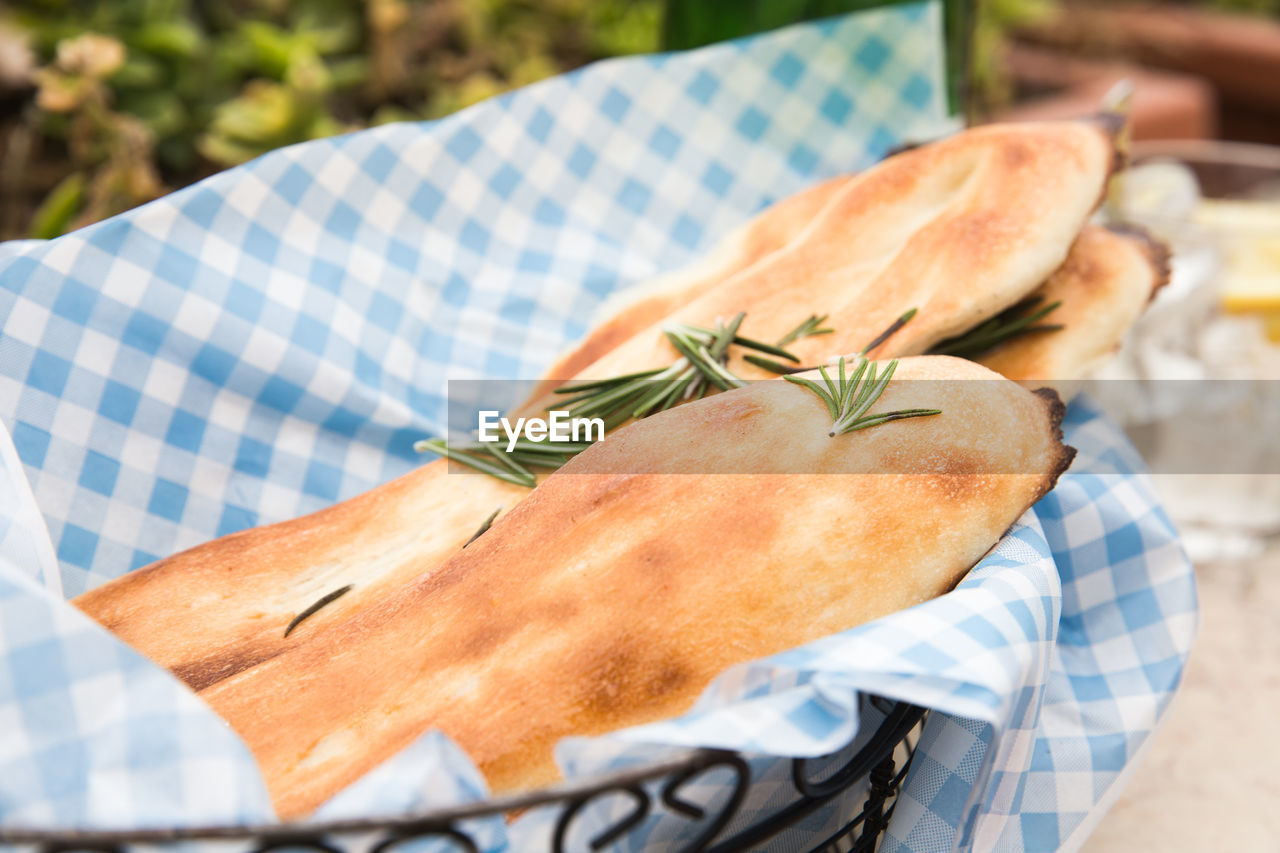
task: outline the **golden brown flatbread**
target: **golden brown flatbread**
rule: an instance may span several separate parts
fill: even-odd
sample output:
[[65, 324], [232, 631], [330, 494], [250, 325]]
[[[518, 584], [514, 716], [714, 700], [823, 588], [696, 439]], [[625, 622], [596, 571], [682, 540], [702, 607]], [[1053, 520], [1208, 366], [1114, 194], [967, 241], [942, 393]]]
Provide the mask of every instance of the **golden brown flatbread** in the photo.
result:
[[[680, 275], [651, 302], [642, 300], [561, 360], [563, 370], [600, 355], [582, 374], [602, 376], [670, 363], [676, 357], [652, 320], [655, 312], [679, 301], [678, 318], [706, 324], [738, 310], [750, 311], [745, 331], [764, 340], [776, 339], [812, 313], [830, 313], [835, 334], [801, 341], [792, 348], [813, 364], [836, 352], [857, 351], [908, 307], [920, 307], [916, 319], [878, 351], [885, 356], [914, 353], [964, 320], [928, 318], [933, 312], [968, 318], [981, 303], [989, 314], [1016, 300], [1057, 266], [1101, 192], [1113, 158], [1108, 127], [1092, 121], [983, 127], [897, 156], [861, 175], [830, 181], [770, 209], [700, 271]], [[451, 475], [445, 462], [436, 462], [348, 502], [301, 519], [243, 532], [162, 560], [79, 597], [75, 603], [142, 652], [199, 689], [259, 663], [371, 606], [417, 575], [437, 569], [499, 505], [510, 511], [528, 491], [484, 476]], [[283, 637], [288, 623], [325, 592], [351, 583], [355, 589], [310, 618], [295, 637]], [[743, 376], [767, 375], [738, 361], [732, 367]]]
[[975, 358], [981, 363], [1011, 379], [1037, 386], [1054, 387], [1063, 397], [1069, 397], [1079, 381], [1093, 374], [1119, 347], [1124, 336], [1160, 287], [1169, 280], [1169, 253], [1167, 247], [1136, 226], [1113, 230], [1091, 225], [1082, 231], [1065, 262], [1033, 295], [1041, 298], [1040, 306], [1062, 302], [1043, 322], [1063, 326], [1061, 330], [1017, 337]]
[[[496, 507], [513, 507], [529, 490], [485, 476], [465, 477], [450, 474], [446, 465], [432, 463], [352, 499], [301, 518], [231, 534], [146, 566], [77, 597], [73, 603], [149, 658], [172, 671], [197, 690], [269, 658], [383, 598], [457, 551]], [[288, 639], [283, 635], [291, 620], [326, 593], [352, 583], [354, 589], [308, 619]]]
[[[240, 730], [258, 755], [283, 815], [301, 814], [429, 725], [424, 708], [433, 707], [500, 788], [548, 779], [547, 745], [564, 731], [548, 722], [555, 711], [593, 731], [637, 721], [605, 706], [594, 717], [551, 705], [529, 707], [536, 732], [507, 747], [494, 741], [498, 727], [468, 730], [436, 705], [405, 706], [424, 689], [416, 681], [403, 688], [404, 700], [390, 700], [391, 684], [411, 663], [389, 651], [395, 631], [414, 624], [410, 645], [439, 641], [436, 651], [476, 662], [471, 678], [489, 678], [484, 648], [518, 637], [516, 602], [492, 602], [511, 636], [466, 626], [452, 596], [514, 589], [517, 556], [564, 590], [564, 572], [590, 568], [594, 551], [616, 545], [628, 555], [618, 570], [641, 589], [646, 556], [669, 568], [686, 547], [695, 567], [720, 535], [752, 536], [735, 501], [762, 500], [764, 514], [794, 523], [792, 505], [830, 510], [874, 496], [868, 481], [905, 476], [899, 509], [911, 518], [900, 525], [927, 546], [950, 518], [957, 526], [944, 538], [956, 548], [945, 568], [926, 571], [913, 563], [926, 546], [903, 545], [913, 572], [905, 587], [873, 568], [838, 581], [866, 583], [867, 597], [832, 610], [840, 620], [868, 618], [946, 589], [1053, 480], [1067, 458], [1055, 434], [1059, 410], [1010, 384], [981, 382], [1011, 411], [1011, 441], [983, 452], [1038, 451], [1036, 475], [935, 473], [842, 477], [708, 475], [685, 508], [701, 518], [717, 494], [729, 500], [723, 518], [706, 518], [699, 546], [672, 522], [682, 503], [674, 487], [626, 473], [552, 476], [518, 507], [529, 491], [483, 476], [455, 477], [438, 461], [364, 495], [306, 518], [236, 534], [161, 561], [76, 599], [77, 605], [197, 689]], [[674, 361], [656, 318], [707, 324], [747, 310], [746, 334], [774, 340], [813, 314], [827, 314], [836, 334], [802, 340], [791, 347], [807, 364], [859, 349], [909, 307], [919, 308], [918, 317], [877, 351], [881, 355], [916, 353], [1019, 300], [1060, 266], [1113, 168], [1112, 137], [1104, 124], [1076, 122], [982, 128], [903, 154], [859, 176], [833, 181], [768, 212], [703, 266], [676, 278], [623, 311], [555, 368], [601, 378]], [[598, 446], [571, 465], [605, 464], [625, 445], [627, 468], [675, 440], [738, 464], [750, 453], [759, 463], [795, 434], [773, 425], [771, 446], [751, 448], [783, 400], [808, 392], [778, 380], [649, 419]], [[620, 690], [630, 703], [660, 682], [642, 658], [618, 657], [584, 642], [575, 670], [581, 692]], [[692, 642], [697, 598], [690, 598], [682, 622], [683, 649], [693, 654], [687, 672], [669, 685], [671, 702], [638, 706], [669, 716], [705, 682], [737, 637], [710, 641], [704, 660]], [[928, 436], [963, 406], [950, 395], [947, 414], [791, 448], [796, 453], [832, 453], [848, 443], [884, 449], [882, 436]], [[653, 535], [641, 542], [625, 529], [584, 533], [593, 551], [556, 539], [556, 523], [580, 526], [598, 507]], [[477, 723], [518, 714], [528, 675], [483, 709], [470, 705]], [[798, 643], [836, 624], [810, 618], [777, 634], [782, 646], [740, 648], [751, 657]], [[936, 369], [958, 377], [983, 369], [944, 358], [904, 362], [902, 378]], [[888, 522], [865, 547], [838, 533], [852, 557], [900, 545]], [[423, 595], [459, 638], [456, 642], [416, 623]], [[353, 588], [284, 636], [289, 623], [322, 595], [349, 585]], [[498, 505], [507, 508], [490, 532], [464, 551], [459, 549]], [[702, 445], [698, 417], [733, 421]], [[786, 565], [806, 547], [774, 537]], [[894, 383], [883, 404], [898, 405], [912, 383]], [[291, 700], [268, 708], [267, 690], [286, 691]], [[730, 366], [742, 376], [765, 375], [736, 359]], [[909, 509], [912, 500], [934, 521], [924, 525]], [[751, 562], [743, 577], [764, 578], [763, 565]], [[362, 697], [374, 711], [356, 714], [353, 697]], [[581, 629], [592, 638], [600, 620], [592, 617]], [[355, 673], [351, 701], [338, 696]], [[646, 513], [673, 523], [650, 527]], [[619, 483], [589, 491], [585, 482]], [[813, 397], [810, 416], [826, 411]], [[571, 620], [572, 602], [556, 612]]]
[[[856, 353], [908, 309], [918, 308], [916, 318], [871, 355], [880, 356], [918, 354], [1012, 305], [1042, 283], [1063, 263], [1074, 240], [1099, 201], [1116, 160], [1110, 126], [1102, 122], [1057, 122], [1040, 124], [990, 125], [897, 155], [846, 181], [794, 240], [691, 300], [658, 323], [640, 329], [647, 316], [625, 318], [638, 331], [577, 374], [550, 379], [601, 378], [668, 365], [676, 356], [660, 330], [670, 320], [706, 325], [748, 311], [743, 332], [761, 341], [777, 340], [813, 314], [826, 314], [835, 334], [799, 340], [789, 348], [807, 365], [826, 361], [831, 355]], [[747, 378], [766, 378], [769, 373], [738, 358], [729, 363], [734, 373]]]
[[724, 239], [710, 252], [687, 267], [643, 283], [620, 295], [615, 302], [607, 304], [602, 313], [604, 317], [585, 337], [557, 359], [544, 375], [549, 378], [539, 392], [546, 394], [559, 378], [575, 376], [606, 353], [642, 330], [669, 317], [674, 311], [718, 284], [789, 244], [853, 177], [845, 175], [830, 179], [775, 203]]
[[[260, 764], [277, 810], [285, 818], [303, 815], [433, 726], [442, 729], [473, 757], [496, 792], [530, 787], [556, 778], [551, 746], [566, 735], [590, 735], [680, 714], [724, 668], [802, 644], [934, 597], [951, 588], [1029, 506], [1052, 487], [1073, 456], [1061, 443], [1062, 406], [1052, 392], [1036, 395], [969, 361], [942, 357], [907, 358], [872, 412], [908, 407], [940, 407], [944, 413], [830, 438], [831, 416], [816, 395], [782, 380], [754, 384], [634, 423], [571, 461], [475, 543], [388, 598], [288, 651], [212, 686], [201, 694], [249, 744]], [[680, 447], [721, 472], [694, 476], [643, 473], [652, 465], [664, 470]], [[778, 455], [815, 474], [769, 474]], [[871, 469], [914, 473], [851, 474]]]

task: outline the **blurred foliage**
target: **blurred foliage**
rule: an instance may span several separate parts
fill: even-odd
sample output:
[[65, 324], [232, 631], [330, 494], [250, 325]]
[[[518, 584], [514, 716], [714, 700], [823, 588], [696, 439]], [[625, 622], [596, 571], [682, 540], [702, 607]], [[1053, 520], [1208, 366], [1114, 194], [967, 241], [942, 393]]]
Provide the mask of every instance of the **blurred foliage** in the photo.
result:
[[1280, 0], [1207, 0], [1205, 4], [1225, 11], [1275, 15], [1280, 14]]
[[[280, 146], [388, 121], [436, 118], [504, 91], [604, 57], [657, 50], [662, 0], [26, 0], [20, 9], [0, 16], [0, 96], [25, 91], [19, 112], [21, 127], [8, 127], [9, 136], [35, 135], [45, 158], [64, 158], [67, 168], [47, 193], [28, 230], [35, 236], [50, 236], [123, 210], [219, 168], [240, 163]], [[23, 170], [9, 166], [8, 181], [20, 180]]]
[[978, 0], [979, 12], [974, 23], [970, 75], [971, 92], [975, 102], [969, 106], [984, 114], [996, 107], [1007, 105], [1013, 98], [1013, 86], [1005, 72], [1002, 48], [1011, 32], [1052, 19], [1061, 7], [1059, 0]]
[[[47, 237], [111, 215], [217, 170], [291, 143], [385, 122], [437, 118], [504, 91], [609, 56], [695, 45], [893, 0], [24, 0], [16, 7], [0, 7], [0, 239], [25, 233]], [[1061, 0], [946, 0], [949, 11], [977, 2], [971, 82], [981, 105], [998, 105], [1011, 95], [1000, 65], [1000, 46], [1011, 30], [1051, 15]], [[1202, 0], [1222, 8], [1280, 12], [1280, 0]]]
[[669, 49], [685, 49], [780, 27], [798, 21], [815, 19], [885, 5], [895, 0], [668, 0], [667, 13], [663, 22], [663, 42]]

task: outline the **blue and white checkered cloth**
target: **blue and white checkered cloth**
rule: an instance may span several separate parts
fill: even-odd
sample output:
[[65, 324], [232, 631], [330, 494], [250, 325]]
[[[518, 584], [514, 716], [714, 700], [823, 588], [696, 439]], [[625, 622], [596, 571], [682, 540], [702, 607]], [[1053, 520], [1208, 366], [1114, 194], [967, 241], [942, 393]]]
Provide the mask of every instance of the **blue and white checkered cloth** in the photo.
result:
[[[53, 241], [0, 244], [0, 781], [0, 824], [11, 826], [143, 826], [271, 820], [271, 809], [248, 751], [188, 690], [71, 608], [64, 599], [168, 554], [228, 532], [316, 510], [421, 464], [412, 442], [444, 430], [446, 378], [533, 378], [567, 342], [584, 333], [601, 301], [616, 290], [691, 260], [764, 205], [824, 177], [865, 167], [898, 143], [946, 131], [939, 4], [921, 1], [681, 54], [610, 61], [488, 101], [438, 123], [394, 125], [281, 150], [130, 212]], [[769, 755], [817, 755], [837, 748], [855, 732], [857, 689], [935, 707], [884, 849], [947, 850], [960, 846], [1048, 849], [1076, 845], [1155, 726], [1178, 680], [1195, 628], [1192, 572], [1136, 458], [1118, 431], [1085, 404], [1068, 414], [1068, 440], [1082, 450], [1072, 471], [951, 594], [911, 610], [722, 676], [688, 718], [560, 747], [566, 769], [584, 773], [654, 755], [654, 744], [718, 745]], [[446, 740], [431, 733], [324, 807], [326, 817], [417, 809], [484, 796], [480, 776]], [[485, 824], [486, 849], [520, 848], [540, 830], [530, 822]]]

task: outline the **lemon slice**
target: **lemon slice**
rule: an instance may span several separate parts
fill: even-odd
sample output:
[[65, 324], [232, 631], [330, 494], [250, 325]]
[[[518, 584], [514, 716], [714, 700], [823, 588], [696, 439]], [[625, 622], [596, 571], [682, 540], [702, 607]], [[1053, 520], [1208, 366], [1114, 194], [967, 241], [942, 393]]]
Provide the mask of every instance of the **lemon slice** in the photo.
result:
[[1197, 206], [1192, 217], [1194, 221], [1217, 230], [1223, 228], [1235, 231], [1251, 231], [1276, 233], [1280, 228], [1280, 202], [1239, 200], [1203, 199]]
[[1228, 276], [1223, 282], [1223, 287], [1220, 293], [1221, 304], [1224, 311], [1234, 314], [1258, 312], [1269, 313], [1280, 312], [1280, 284], [1273, 278], [1269, 279], [1256, 277]]
[[1263, 328], [1266, 338], [1273, 343], [1280, 344], [1280, 311], [1271, 311], [1263, 314]]
[[1205, 200], [1198, 206], [1193, 218], [1196, 222], [1211, 229], [1221, 237], [1224, 251], [1224, 267], [1220, 283], [1220, 298], [1223, 309], [1231, 313], [1262, 312], [1280, 314], [1280, 204], [1243, 201]]

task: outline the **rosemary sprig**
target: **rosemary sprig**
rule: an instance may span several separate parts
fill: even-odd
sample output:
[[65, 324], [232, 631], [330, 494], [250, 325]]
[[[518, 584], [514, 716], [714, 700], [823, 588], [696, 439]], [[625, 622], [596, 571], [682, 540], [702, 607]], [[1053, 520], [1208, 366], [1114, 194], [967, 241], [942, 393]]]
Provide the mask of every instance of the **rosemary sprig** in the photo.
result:
[[882, 344], [889, 338], [914, 318], [918, 311], [918, 309], [914, 307], [904, 313], [882, 332], [878, 335], [860, 351], [859, 355], [864, 356]]
[[[857, 354], [860, 358], [883, 343], [891, 336], [908, 323], [916, 314], [918, 309], [912, 308], [905, 312], [861, 350]], [[809, 366], [789, 365], [747, 354], [744, 358], [748, 362], [779, 375], [787, 375], [810, 371], [815, 368]], [[827, 316], [812, 318], [806, 324], [819, 325]], [[807, 334], [824, 334], [833, 330], [827, 329], [818, 329]], [[805, 329], [807, 325], [803, 324], [797, 331]], [[792, 361], [799, 362], [793, 356]]]
[[590, 446], [591, 442], [548, 442], [517, 439], [509, 452], [497, 442], [484, 442], [474, 441], [457, 443], [451, 446], [444, 439], [435, 438], [417, 441], [413, 447], [419, 452], [431, 451], [445, 458], [509, 483], [530, 488], [536, 485], [536, 475], [532, 468], [556, 469]]
[[504, 507], [498, 506], [484, 521], [472, 536], [463, 544], [462, 548], [464, 549], [474, 542], [490, 529], [492, 524]]
[[434, 438], [415, 442], [414, 449], [418, 452], [430, 451], [445, 458], [512, 484], [531, 488], [536, 485], [536, 476], [526, 469], [522, 470], [516, 465], [506, 464], [506, 460], [496, 460], [488, 451], [489, 445], [477, 443], [481, 452], [459, 448], [451, 448], [444, 439]]
[[353, 585], [348, 584], [327, 594], [299, 613], [293, 618], [286, 628], [283, 635], [286, 639], [298, 625], [321, 609], [344, 595], [353, 589]]
[[572, 417], [601, 417], [609, 430], [628, 420], [641, 418], [673, 407], [683, 401], [698, 399], [715, 390], [726, 390], [746, 384], [727, 368], [729, 346], [734, 345], [795, 359], [793, 355], [780, 348], [738, 334], [746, 315], [740, 312], [727, 324], [721, 322], [713, 329], [682, 323], [668, 325], [662, 333], [680, 356], [670, 367], [629, 374], [611, 379], [574, 383], [556, 390], [555, 394], [570, 395], [564, 403]]
[[834, 333], [834, 329], [821, 327], [829, 315], [812, 315], [795, 329], [785, 335], [777, 342], [779, 347], [783, 347], [795, 341], [807, 337]]
[[743, 355], [745, 361], [775, 374], [782, 375], [803, 372], [812, 368], [797, 364], [787, 364], [750, 354]]
[[1060, 300], [1033, 311], [1030, 310], [1043, 301], [1043, 297], [1033, 296], [1023, 300], [961, 335], [942, 341], [930, 350], [930, 354], [950, 355], [968, 358], [981, 354], [1000, 344], [1024, 335], [1054, 331], [1064, 328], [1061, 324], [1036, 324], [1062, 305]]
[[[808, 369], [799, 365], [799, 358], [784, 347], [804, 337], [833, 333], [822, 325], [829, 315], [812, 315], [773, 345], [739, 334], [746, 315], [741, 311], [727, 323], [718, 321], [714, 329], [679, 322], [665, 327], [662, 332], [679, 357], [671, 366], [567, 385], [553, 392], [568, 397], [561, 403], [572, 418], [602, 418], [607, 431], [631, 419], [639, 419], [720, 390], [728, 390], [747, 384], [727, 368], [730, 348], [734, 345], [754, 351], [743, 356], [749, 362], [784, 375]], [[466, 442], [450, 446], [442, 438], [416, 442], [415, 450], [432, 452], [509, 483], [532, 488], [536, 483], [535, 468], [556, 469], [591, 445], [517, 440], [508, 451], [496, 443]], [[933, 410], [910, 410], [866, 417], [865, 411], [883, 391], [896, 365], [894, 361], [877, 383], [874, 365], [870, 369], [870, 383], [855, 397], [835, 397], [829, 407], [840, 431], [847, 432], [902, 418], [937, 413]], [[880, 344], [916, 315], [912, 308], [863, 349], [863, 354]], [[822, 372], [829, 389], [846, 387], [844, 359], [840, 359], [841, 386], [835, 386], [824, 368]], [[811, 380], [791, 379], [824, 394]], [[791, 361], [791, 365], [755, 354], [762, 353]], [[867, 371], [866, 360], [861, 358], [857, 377]]]
[[790, 332], [779, 339], [775, 353], [789, 360], [792, 365], [750, 354], [744, 355], [744, 360], [758, 367], [780, 375], [800, 372], [809, 369], [799, 365], [799, 358], [783, 349], [786, 345], [802, 338], [834, 333], [834, 329], [821, 327], [829, 315], [812, 315]]
[[847, 375], [845, 357], [840, 357], [838, 364], [838, 380], [833, 380], [823, 365], [818, 369], [824, 383], [795, 376], [783, 376], [785, 380], [804, 387], [813, 392], [825, 403], [834, 422], [829, 433], [831, 437], [873, 427], [895, 420], [941, 414], [939, 409], [906, 409], [867, 416], [867, 411], [883, 393], [896, 369], [898, 361], [893, 359], [886, 365], [882, 374], [877, 378], [876, 364], [861, 356], [851, 375]]
[[[680, 356], [671, 366], [572, 384], [554, 391], [569, 398], [560, 403], [572, 418], [602, 418], [606, 432], [629, 420], [638, 419], [719, 390], [726, 390], [746, 384], [726, 367], [731, 344], [799, 361], [784, 349], [739, 335], [746, 314], [741, 312], [727, 323], [717, 322], [714, 330], [690, 324], [671, 324], [662, 333]], [[418, 452], [428, 451], [506, 482], [530, 488], [536, 484], [535, 468], [557, 469], [591, 444], [587, 443], [535, 442], [520, 438], [509, 450], [493, 442], [448, 443], [441, 438], [422, 440], [413, 445]], [[816, 328], [824, 318], [814, 317], [794, 333], [823, 333]]]

